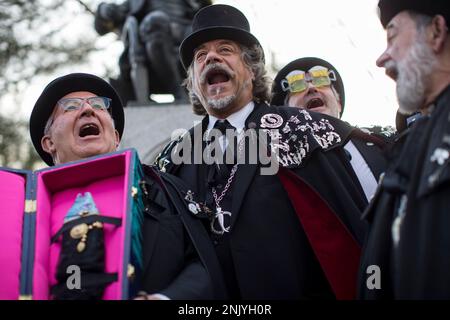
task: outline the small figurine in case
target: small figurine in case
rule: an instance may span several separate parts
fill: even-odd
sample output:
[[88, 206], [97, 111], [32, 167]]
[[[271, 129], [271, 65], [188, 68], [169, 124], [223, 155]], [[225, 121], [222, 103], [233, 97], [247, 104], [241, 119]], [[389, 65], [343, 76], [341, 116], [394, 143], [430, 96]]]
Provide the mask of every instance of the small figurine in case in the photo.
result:
[[[63, 300], [82, 300], [101, 299], [103, 295], [104, 289], [110, 282], [117, 281], [117, 273], [105, 273], [105, 259], [104, 236], [103, 224], [108, 223], [120, 226], [122, 219], [103, 216], [100, 215], [90, 192], [86, 192], [84, 195], [78, 194], [73, 205], [68, 212], [66, 216], [62, 227], [52, 239], [52, 242], [58, 241], [62, 234], [62, 246], [58, 264], [56, 277], [58, 282], [52, 289], [52, 294], [54, 299]], [[71, 274], [66, 271], [72, 266], [78, 267], [80, 278], [78, 282], [78, 287], [69, 285], [68, 281]]]

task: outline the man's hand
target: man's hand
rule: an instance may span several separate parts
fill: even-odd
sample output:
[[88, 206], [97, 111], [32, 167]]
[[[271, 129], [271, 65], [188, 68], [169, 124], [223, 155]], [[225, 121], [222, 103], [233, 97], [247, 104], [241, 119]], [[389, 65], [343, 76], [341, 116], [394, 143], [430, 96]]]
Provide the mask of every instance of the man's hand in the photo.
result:
[[139, 293], [138, 291], [138, 296], [133, 300], [170, 300], [167, 296], [160, 294], [148, 294], [144, 291], [140, 291]]

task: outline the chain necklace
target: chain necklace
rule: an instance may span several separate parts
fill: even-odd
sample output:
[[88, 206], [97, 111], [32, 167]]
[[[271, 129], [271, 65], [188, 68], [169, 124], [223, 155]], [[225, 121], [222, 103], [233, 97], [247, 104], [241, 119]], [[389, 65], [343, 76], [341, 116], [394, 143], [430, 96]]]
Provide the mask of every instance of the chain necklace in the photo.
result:
[[[212, 187], [212, 192], [213, 196], [216, 206], [216, 210], [214, 218], [211, 221], [211, 228], [212, 232], [218, 235], [222, 235], [226, 232], [229, 232], [230, 226], [225, 227], [224, 222], [224, 216], [228, 215], [231, 217], [231, 211], [223, 211], [220, 205], [221, 200], [222, 201], [230, 187], [238, 168], [238, 163], [235, 163], [230, 173], [229, 177], [225, 186], [220, 195], [217, 194], [215, 187]], [[238, 144], [238, 157], [242, 154], [244, 147], [244, 137], [241, 137]], [[217, 230], [214, 226], [215, 218], [220, 226], [220, 230]]]

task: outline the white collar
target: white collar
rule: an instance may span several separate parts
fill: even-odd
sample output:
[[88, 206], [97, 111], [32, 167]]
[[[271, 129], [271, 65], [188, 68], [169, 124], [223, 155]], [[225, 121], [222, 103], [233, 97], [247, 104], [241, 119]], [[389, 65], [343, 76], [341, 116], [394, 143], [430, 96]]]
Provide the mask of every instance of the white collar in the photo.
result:
[[[249, 115], [250, 115], [254, 108], [254, 102], [250, 101], [248, 104], [236, 112], [232, 114], [228, 117], [226, 119], [232, 126], [236, 128], [238, 132], [245, 128], [245, 122]], [[213, 128], [217, 120], [220, 120], [216, 117], [211, 115], [209, 115], [209, 121], [207, 129], [210, 130]]]

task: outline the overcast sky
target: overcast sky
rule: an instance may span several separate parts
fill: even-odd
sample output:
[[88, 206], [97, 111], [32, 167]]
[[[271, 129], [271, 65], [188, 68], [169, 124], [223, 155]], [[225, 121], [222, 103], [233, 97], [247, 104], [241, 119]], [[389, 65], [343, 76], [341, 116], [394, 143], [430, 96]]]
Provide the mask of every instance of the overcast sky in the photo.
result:
[[395, 97], [395, 83], [384, 74], [384, 69], [377, 68], [375, 61], [385, 48], [386, 36], [377, 16], [377, 0], [317, 0], [311, 1], [287, 0], [255, 1], [229, 0], [215, 2], [231, 4], [241, 9], [249, 19], [252, 31], [262, 44], [266, 51], [274, 53], [277, 66], [281, 67], [294, 59], [306, 56], [315, 56], [325, 59], [335, 66], [343, 78], [346, 95], [346, 104], [343, 119], [355, 125], [386, 124], [394, 124], [395, 113], [397, 108], [397, 101]]
[[[378, 19], [376, 7], [378, 0], [255, 0], [219, 0], [213, 2], [230, 4], [241, 10], [249, 20], [252, 32], [259, 40], [265, 49], [268, 63], [272, 63], [271, 54], [275, 58], [273, 62], [279, 68], [297, 58], [307, 56], [316, 56], [327, 60], [337, 68], [344, 81], [346, 96], [346, 104], [343, 119], [353, 124], [362, 126], [374, 124], [393, 125], [397, 106], [394, 82], [385, 76], [383, 69], [376, 67], [375, 61], [385, 48], [385, 33]], [[107, 45], [107, 50], [94, 55], [94, 62], [88, 65], [74, 68], [70, 67], [48, 77], [41, 77], [23, 93], [24, 97], [22, 106], [18, 107], [10, 104], [3, 103], [1, 112], [19, 111], [23, 118], [28, 118], [34, 103], [45, 85], [56, 76], [69, 72], [87, 72], [100, 73], [104, 70], [95, 61], [107, 62], [111, 66], [117, 66], [117, 58], [121, 50], [121, 44], [115, 35], [111, 34], [100, 38], [102, 48]], [[85, 17], [80, 21], [72, 24], [73, 29], [79, 31], [82, 24], [91, 29], [92, 17]], [[79, 5], [74, 1], [74, 6]]]

